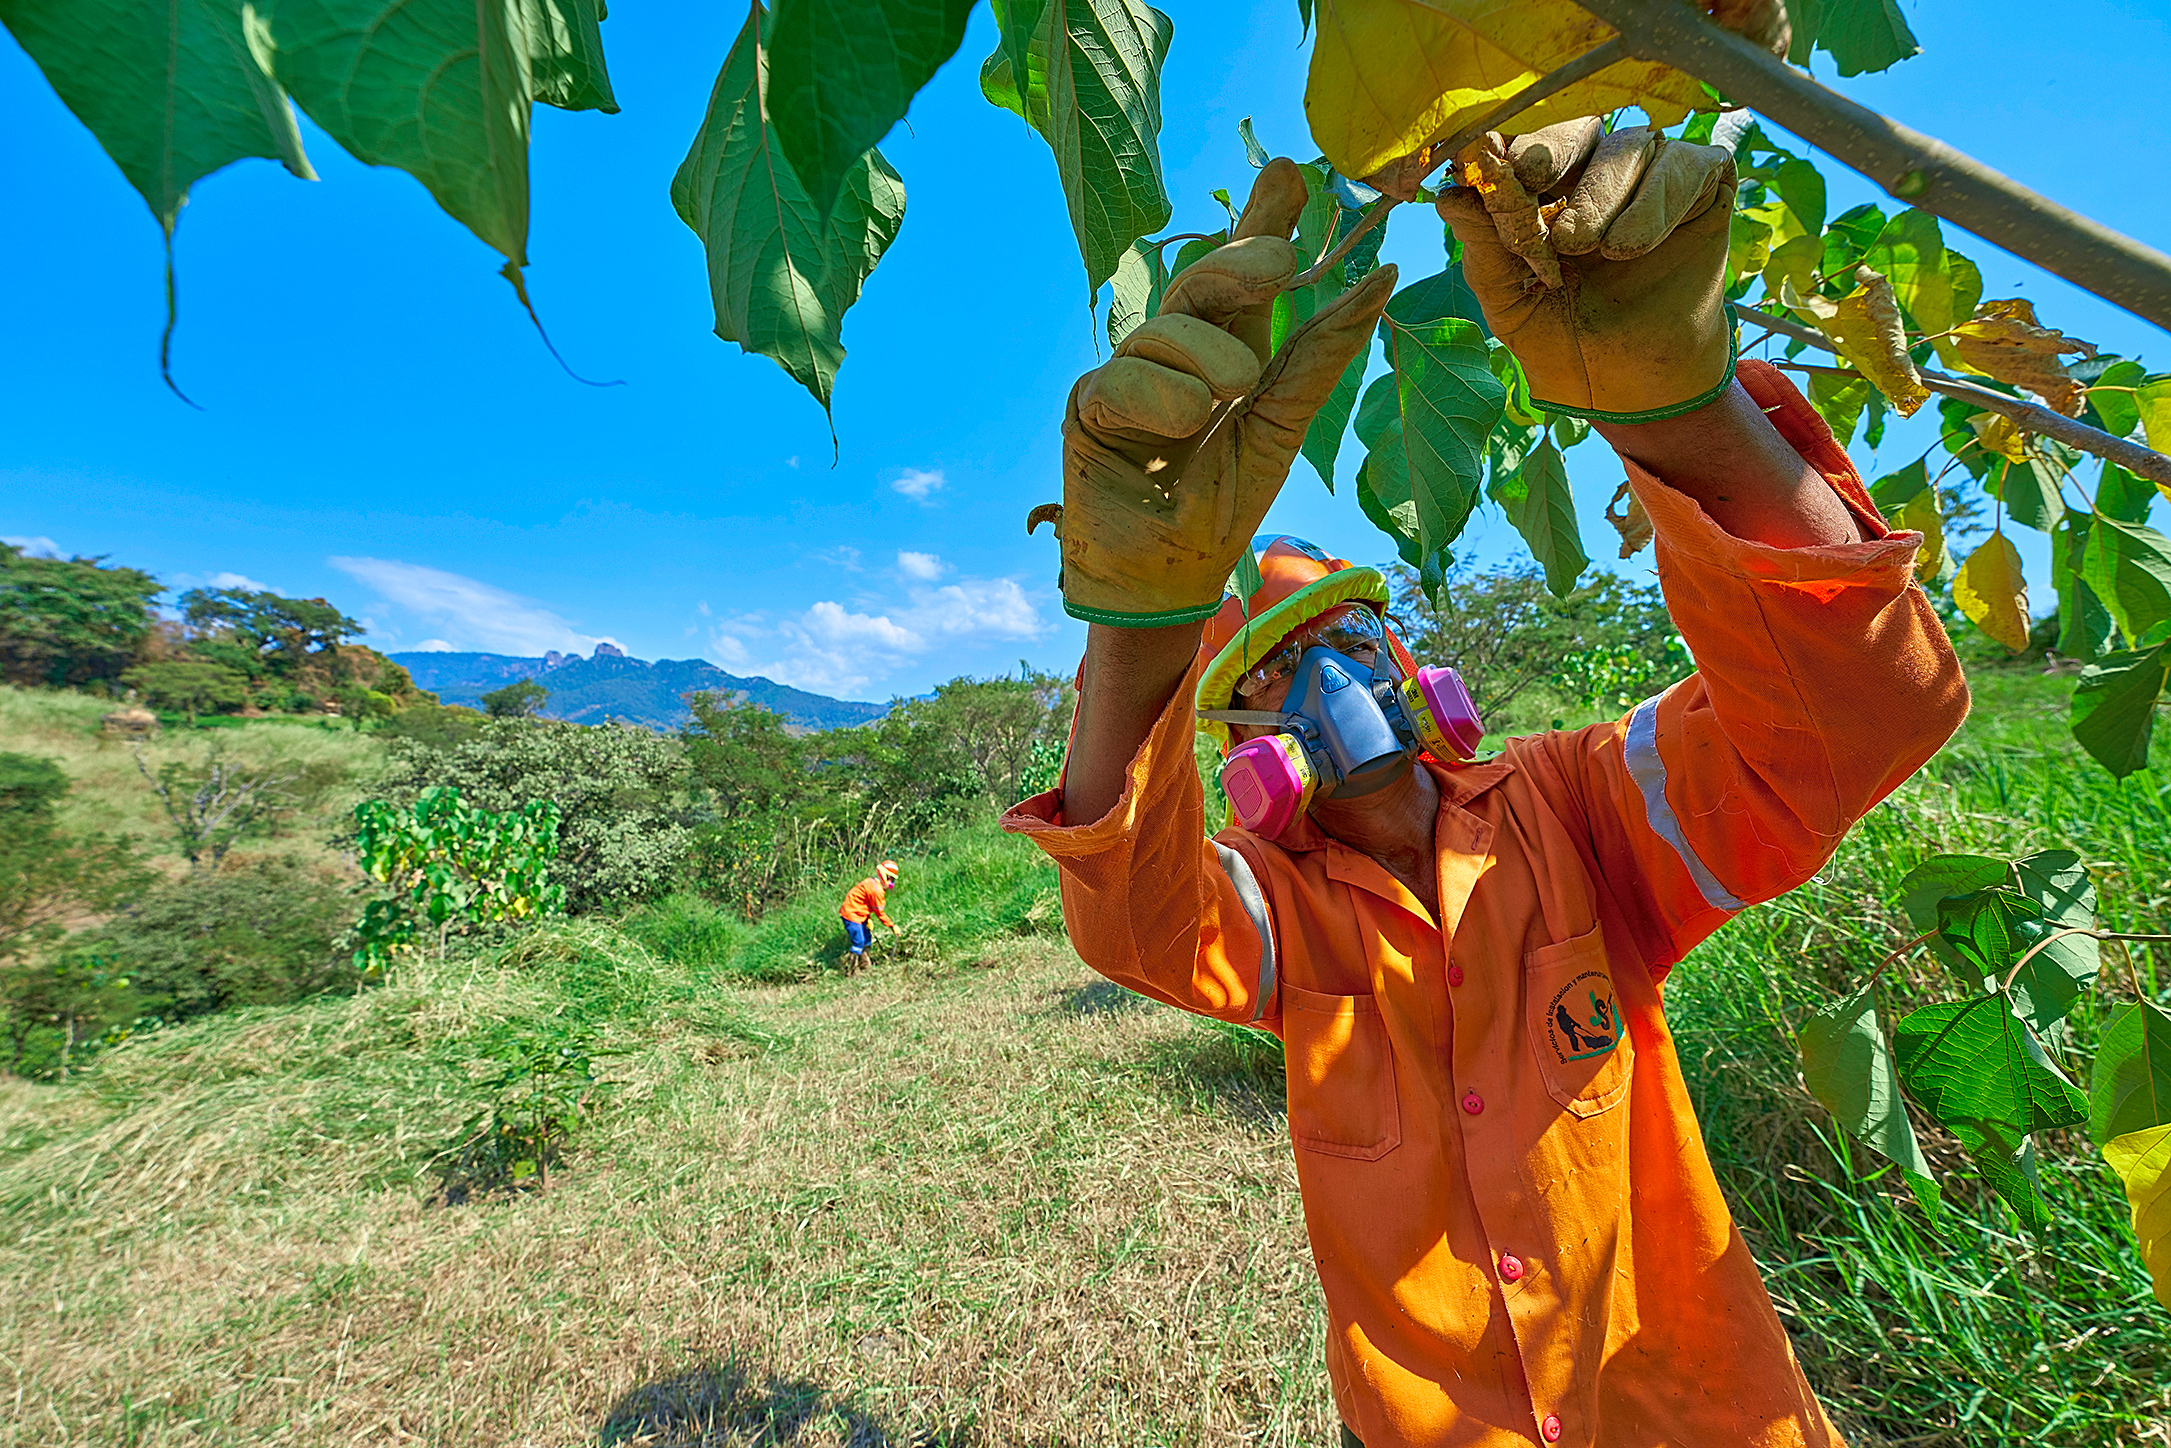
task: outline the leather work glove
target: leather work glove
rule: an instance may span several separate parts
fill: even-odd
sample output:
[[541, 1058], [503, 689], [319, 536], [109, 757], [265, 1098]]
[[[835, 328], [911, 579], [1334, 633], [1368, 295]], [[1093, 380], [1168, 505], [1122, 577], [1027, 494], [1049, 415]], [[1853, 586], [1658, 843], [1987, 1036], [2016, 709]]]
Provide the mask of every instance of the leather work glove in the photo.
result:
[[1528, 378], [1534, 407], [1618, 424], [1653, 421], [1694, 410], [1717, 398], [1733, 376], [1734, 333], [1723, 292], [1737, 171], [1728, 150], [1669, 139], [1648, 126], [1605, 133], [1595, 118], [1557, 125], [1504, 142], [1496, 132], [1473, 143], [1457, 161], [1463, 183], [1441, 194], [1436, 206], [1463, 246], [1463, 271], [1492, 329], [1517, 355]]
[[[1297, 273], [1301, 257], [1289, 240], [1306, 198], [1305, 182], [1292, 162], [1278, 158], [1262, 170], [1230, 241], [1187, 268], [1169, 284], [1158, 314], [1131, 332], [1108, 363], [1081, 378], [1070, 394], [1063, 431], [1062, 588], [1067, 613], [1090, 622], [1125, 627], [1158, 627], [1203, 620], [1219, 609], [1227, 580], [1277, 494], [1310, 423], [1353, 357], [1365, 347], [1395, 284], [1396, 268], [1380, 266], [1286, 338], [1279, 352], [1271, 350], [1271, 304]], [[1051, 511], [1036, 508], [1027, 529]]]

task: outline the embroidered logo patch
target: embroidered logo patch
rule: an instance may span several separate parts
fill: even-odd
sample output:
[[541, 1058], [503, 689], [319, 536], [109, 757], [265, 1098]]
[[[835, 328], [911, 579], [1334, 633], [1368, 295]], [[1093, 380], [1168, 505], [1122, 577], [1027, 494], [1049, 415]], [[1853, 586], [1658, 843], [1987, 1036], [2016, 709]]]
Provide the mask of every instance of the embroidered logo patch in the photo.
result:
[[1559, 1064], [1602, 1056], [1615, 1050], [1623, 1028], [1609, 976], [1603, 971], [1589, 970], [1579, 973], [1561, 987], [1549, 1003], [1547, 1017], [1548, 1038]]

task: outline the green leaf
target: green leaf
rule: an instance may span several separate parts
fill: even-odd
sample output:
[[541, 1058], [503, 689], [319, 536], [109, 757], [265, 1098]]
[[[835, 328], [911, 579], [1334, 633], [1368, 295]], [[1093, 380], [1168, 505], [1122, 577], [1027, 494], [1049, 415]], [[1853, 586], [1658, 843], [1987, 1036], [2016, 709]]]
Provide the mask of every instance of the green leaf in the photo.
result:
[[[2092, 936], [2066, 936], [2044, 945], [2022, 966], [2011, 987], [2015, 1010], [2038, 1034], [2046, 1034], [2069, 1013], [2073, 1003], [2092, 986], [2100, 969], [2100, 943]], [[2021, 933], [2031, 944], [2063, 929], [2095, 929], [2097, 922], [2094, 885], [2085, 867], [2071, 850], [2038, 851], [2013, 863], [2013, 873], [2023, 894], [2041, 911], [2041, 926], [2024, 923]]]
[[2081, 512], [2068, 512], [2063, 529], [2052, 536], [2052, 581], [2058, 597], [2059, 635], [2053, 647], [2061, 655], [2086, 661], [2094, 660], [2110, 646], [2115, 621], [2082, 575], [2093, 515]]
[[2103, 1024], [2089, 1088], [2089, 1127], [2091, 1137], [2100, 1147], [2112, 1138], [2171, 1122], [2171, 1013], [2150, 1000], [2118, 1006]]
[[1868, 71], [1881, 71], [1920, 52], [1920, 48], [1894, 0], [1786, 0], [1794, 34], [1787, 59], [1807, 68], [1813, 47], [1830, 53], [1841, 76], [1851, 76]]
[[1815, 235], [1823, 230], [1826, 210], [1826, 186], [1823, 176], [1812, 163], [1804, 159], [1794, 158], [1785, 161], [1770, 174], [1769, 183], [1798, 221], [1805, 233]]
[[1495, 474], [1489, 491], [1528, 544], [1536, 561], [1545, 569], [1548, 588], [1559, 599], [1571, 594], [1589, 560], [1583, 549], [1571, 488], [1560, 451], [1546, 440], [1523, 463], [1520, 469], [1505, 477]]
[[1492, 374], [1488, 352], [1480, 328], [1465, 320], [1450, 318], [1416, 327], [1394, 324], [1388, 349], [1390, 392], [1369, 392], [1360, 411], [1359, 430], [1366, 428], [1362, 412], [1388, 406], [1401, 425], [1393, 440], [1415, 504], [1425, 564], [1440, 566], [1449, 545], [1459, 536], [1477, 500], [1488, 436], [1502, 417], [1506, 391]]
[[1823, 252], [1819, 274], [1829, 279], [1825, 284], [1842, 294], [1854, 290], [1852, 272], [1883, 232], [1887, 221], [1884, 213], [1875, 205], [1865, 204], [1851, 209], [1832, 221], [1823, 236]]
[[768, 36], [767, 112], [779, 145], [819, 211], [827, 215], [855, 164], [905, 115], [914, 96], [955, 53], [963, 39], [974, 0], [777, 0]]
[[263, 39], [246, 34], [242, 0], [183, 0], [153, 9], [121, 0], [0, 0], [0, 20], [35, 61], [64, 104], [81, 120], [147, 203], [169, 239], [193, 182], [238, 159], [256, 157], [279, 160], [297, 177], [314, 179], [290, 105], [259, 54]]
[[[1940, 903], [1990, 888], [2007, 879], [2010, 870], [2006, 861], [1981, 855], [1941, 854], [1929, 857], [1908, 873], [1900, 883], [1902, 908], [1917, 932], [1929, 932], [1940, 925]], [[1959, 958], [1935, 937], [1929, 943], [1947, 964], [1957, 964]]]
[[1930, 1171], [1901, 1100], [1900, 1085], [1876, 1011], [1872, 985], [1865, 984], [1854, 996], [1814, 1011], [1801, 1027], [1799, 1038], [1804, 1083], [1846, 1131], [1915, 1176], [1927, 1179]]
[[834, 210], [825, 215], [803, 189], [763, 118], [759, 12], [750, 15], [723, 64], [701, 129], [672, 183], [672, 200], [682, 219], [701, 237], [706, 248], [718, 336], [776, 361], [828, 410], [842, 359], [841, 320], [902, 223], [905, 201], [902, 183], [877, 150], [867, 152], [848, 175]]
[[361, 161], [403, 169], [423, 184], [444, 210], [519, 268], [525, 267], [529, 212], [528, 150], [532, 103], [540, 101], [573, 109], [616, 110], [604, 77], [595, 0], [281, 0], [271, 15], [276, 75], [311, 119]]
[[2026, 1139], [2033, 1132], [2074, 1124], [2087, 1119], [2087, 1101], [2044, 1054], [2038, 1041], [1999, 994], [1922, 1007], [1897, 1023], [1893, 1044], [1901, 1082], [1931, 1116], [1961, 1140], [1989, 1182], [2032, 1227], [2048, 1224], [2048, 1212], [2033, 1184]]
[[1013, 111], [1043, 135], [1054, 156], [1092, 293], [1111, 277], [1123, 252], [1136, 240], [1165, 227], [1172, 213], [1163, 180], [1158, 144], [1161, 121], [1159, 81], [1172, 34], [1170, 18], [1140, 0], [991, 0], [1001, 33], [1001, 46], [982, 70], [982, 89], [991, 101]]
[[1863, 263], [1889, 278], [1896, 297], [1919, 331], [1926, 333], [1944, 332], [1958, 321], [1952, 314], [1951, 278], [1947, 270], [1945, 249], [1937, 217], [1910, 207], [1890, 219], [1863, 257]]
[[1408, 328], [1420, 328], [1451, 318], [1474, 324], [1481, 338], [1489, 338], [1481, 307], [1467, 283], [1459, 261], [1454, 261], [1439, 272], [1403, 287], [1389, 301], [1379, 331], [1383, 346], [1392, 347], [1392, 331], [1395, 323]]
[[[1398, 449], [1390, 448], [1369, 456], [1360, 464], [1355, 482], [1360, 509], [1373, 524], [1395, 541], [1399, 557], [1412, 568], [1421, 568], [1424, 562], [1416, 505], [1409, 495], [1406, 468], [1395, 466], [1401, 455]], [[1391, 430], [1398, 433], [1401, 424], [1396, 420]], [[1380, 464], [1376, 471], [1373, 465], [1376, 457]]]
[[2095, 501], [2098, 511], [2111, 518], [2128, 523], [2145, 523], [2158, 492], [2153, 484], [2115, 463], [2106, 460], [2103, 464], [2095, 492]]
[[1963, 977], [1972, 985], [1987, 976], [2001, 976], [2012, 967], [2021, 954], [2044, 936], [2042, 908], [2016, 889], [2001, 884], [1938, 903], [1939, 938], [1952, 946], [1961, 960]]
[[1247, 162], [1255, 169], [1263, 169], [1271, 159], [1269, 152], [1257, 139], [1251, 117], [1247, 116], [1238, 123], [1238, 133], [1245, 150]]
[[2164, 688], [2168, 670], [2163, 643], [2148, 649], [2109, 653], [2083, 669], [2071, 700], [2071, 727], [2074, 737], [2113, 776], [2121, 779], [2147, 766], [2157, 701]]
[[1862, 413], [1875, 391], [1873, 384], [1861, 377], [1848, 378], [1819, 373], [1811, 376], [1808, 400], [1824, 419], [1842, 448], [1850, 444]]
[[1911, 500], [1928, 487], [1928, 476], [1925, 461], [1919, 458], [1907, 466], [1876, 480], [1870, 487], [1871, 498], [1881, 511], [1889, 513]]
[[1223, 231], [1188, 241], [1179, 247], [1174, 263], [1170, 266], [1169, 273], [1172, 279], [1200, 259], [1228, 241], [1228, 233]]
[[1158, 246], [1142, 240], [1129, 247], [1119, 260], [1112, 282], [1111, 304], [1107, 322], [1107, 334], [1111, 349], [1118, 347], [1137, 326], [1157, 313], [1168, 280]]
[[2024, 526], [2046, 532], [2050, 531], [2064, 515], [2065, 509], [2060, 487], [2060, 469], [2032, 452], [2027, 463], [2018, 465], [2003, 457], [1993, 459], [1991, 481], [1986, 486], [1993, 496], [2001, 499], [2011, 517]]
[[1334, 465], [1357, 400], [1369, 359], [1366, 348], [1352, 358], [1334, 388], [1309, 425], [1301, 447], [1302, 454], [1314, 467], [1331, 493], [1334, 489]]
[[2087, 394], [2088, 405], [2094, 409], [2104, 431], [2118, 438], [2128, 437], [2142, 423], [2137, 393], [2146, 376], [2144, 368], [2133, 360], [2120, 360], [2105, 369], [2094, 381]]
[[2094, 515], [2081, 565], [2082, 578], [2108, 608], [2129, 646], [2142, 638], [2148, 630], [2171, 615], [2171, 538], [2146, 526], [2124, 522], [2100, 512]]

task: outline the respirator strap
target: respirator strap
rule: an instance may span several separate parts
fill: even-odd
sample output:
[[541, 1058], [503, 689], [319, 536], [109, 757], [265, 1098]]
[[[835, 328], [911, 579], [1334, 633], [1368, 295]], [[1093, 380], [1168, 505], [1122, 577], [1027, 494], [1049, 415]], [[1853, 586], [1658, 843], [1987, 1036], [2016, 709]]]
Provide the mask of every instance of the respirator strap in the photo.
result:
[[1303, 716], [1266, 711], [1236, 710], [1201, 710], [1196, 712], [1199, 718], [1225, 723], [1251, 725], [1257, 727], [1277, 728], [1301, 725]]

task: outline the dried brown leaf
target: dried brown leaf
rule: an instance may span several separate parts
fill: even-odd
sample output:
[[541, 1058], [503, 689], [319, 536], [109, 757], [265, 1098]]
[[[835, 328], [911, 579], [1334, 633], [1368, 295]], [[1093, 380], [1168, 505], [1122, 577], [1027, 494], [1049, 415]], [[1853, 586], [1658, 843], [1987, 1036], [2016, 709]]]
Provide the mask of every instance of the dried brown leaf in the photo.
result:
[[2057, 359], [2064, 352], [2093, 357], [2095, 345], [2038, 325], [2031, 303], [2021, 298], [1985, 302], [1978, 307], [1973, 318], [1953, 329], [1954, 341], [1961, 360], [1970, 369], [2037, 394], [2053, 409], [2070, 417], [2081, 414], [2084, 389]]
[[[1610, 501], [1604, 515], [1621, 536], [1620, 559], [1630, 558], [1651, 542], [1654, 535], [1654, 527], [1640, 500], [1634, 495], [1628, 482], [1623, 480]], [[1625, 506], [1617, 513], [1614, 506], [1622, 504], [1625, 496]]]
[[1478, 191], [1503, 243], [1511, 252], [1523, 258], [1540, 281], [1551, 290], [1562, 286], [1562, 275], [1537, 203], [1517, 177], [1500, 134], [1493, 131], [1468, 144], [1458, 159], [1460, 182]]
[[1804, 296], [1796, 292], [1790, 278], [1781, 277], [1781, 301], [1801, 315], [1816, 322], [1838, 347], [1842, 356], [1868, 379], [1902, 416], [1911, 416], [1930, 396], [1908, 351], [1908, 338], [1889, 278], [1865, 266], [1856, 271], [1857, 290], [1836, 302], [1815, 293]]

